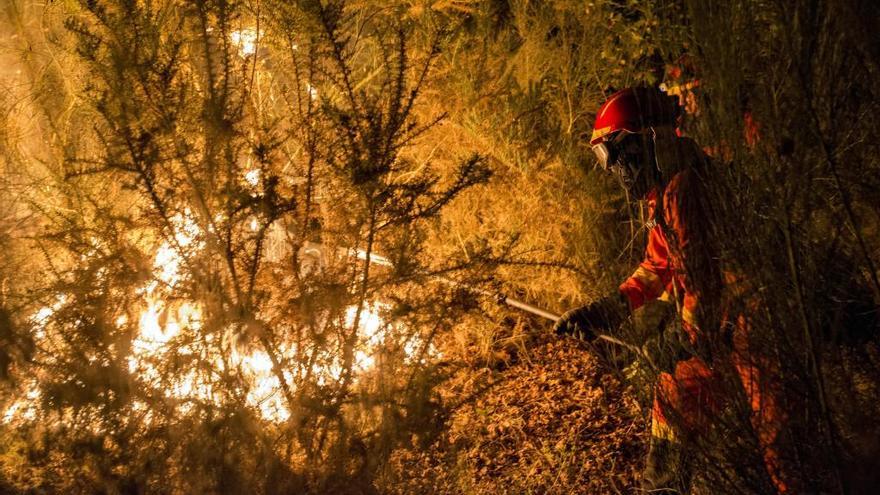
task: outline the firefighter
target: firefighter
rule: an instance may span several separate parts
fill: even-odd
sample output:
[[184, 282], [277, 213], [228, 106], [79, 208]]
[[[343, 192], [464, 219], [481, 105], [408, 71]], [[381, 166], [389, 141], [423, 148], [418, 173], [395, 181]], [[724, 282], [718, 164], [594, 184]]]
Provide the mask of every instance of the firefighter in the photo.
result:
[[752, 423], [761, 444], [768, 473], [779, 493], [791, 493], [779, 466], [776, 443], [782, 419], [772, 387], [766, 383], [767, 372], [748, 347], [748, 320], [746, 316], [725, 315], [724, 294], [731, 292], [733, 276], [723, 273], [719, 260], [713, 201], [707, 184], [711, 170], [708, 159], [693, 140], [677, 135], [676, 126], [680, 116], [678, 99], [654, 88], [628, 88], [613, 94], [599, 109], [590, 143], [601, 167], [616, 176], [630, 198], [648, 202], [648, 240], [643, 261], [615, 293], [583, 307], [568, 311], [557, 322], [555, 329], [558, 334], [572, 334], [590, 340], [600, 334], [613, 333], [629, 314], [653, 301], [665, 301], [677, 308], [682, 347], [677, 357], [659, 375], [654, 392], [650, 446], [642, 483], [652, 493], [687, 491], [687, 467], [680, 437], [705, 432], [714, 411], [718, 410], [717, 378], [712, 368], [711, 349], [715, 348], [722, 328], [733, 328], [729, 357], [737, 371], [753, 410]]

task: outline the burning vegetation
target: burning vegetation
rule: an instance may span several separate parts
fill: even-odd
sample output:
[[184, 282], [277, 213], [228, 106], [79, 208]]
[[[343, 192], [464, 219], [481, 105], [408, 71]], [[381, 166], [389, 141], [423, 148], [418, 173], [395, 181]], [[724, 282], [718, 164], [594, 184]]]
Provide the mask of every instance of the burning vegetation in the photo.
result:
[[[587, 142], [600, 104], [617, 88], [649, 85], [677, 97], [685, 114], [678, 132], [696, 139], [712, 160], [714, 258], [740, 277], [750, 295], [709, 310], [718, 320], [748, 310], [751, 343], [773, 358], [786, 418], [781, 455], [802, 474], [796, 487], [805, 493], [869, 493], [880, 481], [880, 355], [877, 308], [880, 298], [880, 124], [880, 53], [874, 40], [880, 17], [874, 2], [668, 1], [531, 1], [8, 0], [0, 8], [0, 306], [0, 493], [630, 493], [637, 489], [651, 430], [651, 403], [657, 375], [680, 357], [661, 336], [669, 314], [649, 304], [626, 321], [614, 340], [585, 343], [552, 335], [549, 317], [613, 291], [640, 260], [651, 223], [645, 205], [623, 195], [611, 177], [596, 168]], [[726, 399], [701, 435], [681, 438], [689, 457], [675, 473], [697, 493], [771, 493], [775, 485], [764, 468], [753, 406], [732, 364], [713, 369]], [[719, 337], [708, 352], [728, 356], [734, 344]]]

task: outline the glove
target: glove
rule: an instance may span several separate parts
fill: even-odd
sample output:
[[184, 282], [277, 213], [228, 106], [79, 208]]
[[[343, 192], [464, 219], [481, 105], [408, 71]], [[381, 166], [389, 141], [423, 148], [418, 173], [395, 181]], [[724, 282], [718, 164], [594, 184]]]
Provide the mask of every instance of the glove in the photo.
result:
[[595, 340], [601, 332], [608, 333], [618, 327], [623, 321], [628, 311], [628, 306], [622, 294], [617, 295], [604, 298], [584, 306], [570, 310], [561, 316], [554, 326], [554, 332], [558, 335], [570, 335], [589, 342]]

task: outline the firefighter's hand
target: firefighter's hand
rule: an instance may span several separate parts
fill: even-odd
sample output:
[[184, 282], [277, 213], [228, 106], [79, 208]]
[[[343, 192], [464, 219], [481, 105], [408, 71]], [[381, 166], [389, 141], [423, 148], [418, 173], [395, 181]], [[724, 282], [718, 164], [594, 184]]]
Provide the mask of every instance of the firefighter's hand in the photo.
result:
[[554, 326], [554, 330], [557, 335], [571, 335], [584, 341], [593, 341], [600, 333], [607, 332], [617, 328], [623, 320], [628, 309], [624, 300], [618, 295], [604, 298], [584, 306], [570, 310], [561, 316]]
[[563, 314], [556, 323], [554, 327], [554, 332], [558, 335], [570, 335], [581, 340], [590, 341], [594, 340], [597, 336], [590, 323], [590, 319], [591, 307], [589, 305], [570, 310]]

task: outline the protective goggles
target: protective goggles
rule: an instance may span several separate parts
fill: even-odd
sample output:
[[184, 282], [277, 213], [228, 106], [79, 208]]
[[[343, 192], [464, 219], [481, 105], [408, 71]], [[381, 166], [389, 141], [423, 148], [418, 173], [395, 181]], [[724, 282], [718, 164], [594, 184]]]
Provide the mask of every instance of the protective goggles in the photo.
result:
[[599, 144], [592, 146], [592, 150], [596, 156], [599, 164], [602, 170], [607, 170], [608, 166], [611, 156], [611, 150], [609, 146], [604, 142], [600, 142]]

